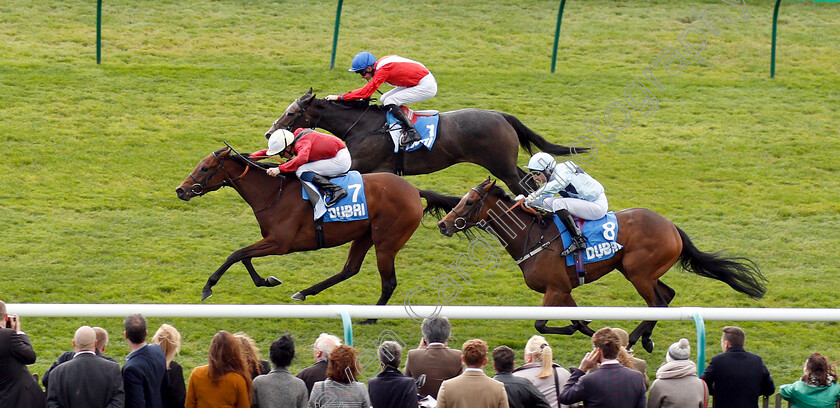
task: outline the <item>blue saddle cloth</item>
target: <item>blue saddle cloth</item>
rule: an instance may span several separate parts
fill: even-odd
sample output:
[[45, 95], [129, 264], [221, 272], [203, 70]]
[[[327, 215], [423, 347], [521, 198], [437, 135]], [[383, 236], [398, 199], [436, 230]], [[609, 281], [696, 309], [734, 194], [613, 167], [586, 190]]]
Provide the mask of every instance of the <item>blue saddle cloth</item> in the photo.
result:
[[[323, 216], [323, 222], [344, 221], [354, 221], [368, 219], [368, 211], [364, 188], [363, 178], [358, 171], [350, 171], [346, 175], [333, 178], [331, 178], [331, 182], [343, 188], [347, 191], [347, 195], [331, 207], [327, 208], [323, 207], [323, 196], [315, 209], [317, 216], [319, 211], [324, 211]], [[302, 198], [308, 200], [309, 198], [306, 189], [302, 188]]]
[[[439, 114], [424, 116], [414, 114], [415, 121], [413, 123], [416, 129], [421, 136], [421, 140], [413, 143], [404, 149], [407, 152], [415, 151], [424, 145], [429, 150], [431, 150], [436, 140], [439, 118]], [[387, 123], [390, 129], [400, 129], [401, 133], [401, 122], [396, 119], [389, 111], [386, 113]]]
[[[605, 217], [598, 220], [584, 220], [580, 230], [587, 239], [587, 247], [583, 256], [584, 264], [597, 262], [609, 259], [615, 255], [623, 246], [616, 242], [618, 231], [618, 223], [614, 212], [608, 212]], [[561, 233], [564, 248], [567, 248], [572, 242], [571, 235], [567, 230], [557, 215], [553, 215], [553, 219]], [[567, 267], [574, 265], [574, 253], [566, 256]]]

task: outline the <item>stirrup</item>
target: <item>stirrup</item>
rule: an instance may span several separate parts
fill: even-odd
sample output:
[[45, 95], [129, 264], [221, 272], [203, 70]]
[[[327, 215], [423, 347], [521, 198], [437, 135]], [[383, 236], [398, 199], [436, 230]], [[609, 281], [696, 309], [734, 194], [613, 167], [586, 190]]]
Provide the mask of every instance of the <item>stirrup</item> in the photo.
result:
[[406, 147], [412, 144], [421, 140], [422, 136], [415, 130], [413, 131], [408, 131], [403, 135], [401, 136], [400, 141], [400, 146]]
[[572, 243], [562, 253], [561, 251], [561, 256], [565, 256], [573, 254], [576, 252], [586, 249], [586, 244], [584, 239], [575, 239], [573, 236]]

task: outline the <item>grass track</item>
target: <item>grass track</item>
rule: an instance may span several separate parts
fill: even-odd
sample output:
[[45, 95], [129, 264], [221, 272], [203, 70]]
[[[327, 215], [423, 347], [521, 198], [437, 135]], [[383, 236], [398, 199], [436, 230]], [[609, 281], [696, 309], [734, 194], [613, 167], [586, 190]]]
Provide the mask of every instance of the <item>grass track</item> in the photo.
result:
[[[0, 164], [0, 299], [10, 302], [196, 303], [205, 278], [233, 251], [260, 238], [252, 212], [231, 189], [183, 204], [172, 191], [203, 156], [229, 142], [246, 151], [264, 146], [263, 132], [292, 100], [312, 86], [320, 96], [361, 87], [358, 77], [343, 70], [355, 52], [366, 48], [379, 56], [394, 52], [424, 62], [438, 78], [440, 95], [416, 108], [454, 109], [476, 107], [510, 112], [555, 143], [568, 143], [586, 132], [582, 120], [594, 121], [665, 48], [679, 46], [679, 34], [695, 20], [690, 9], [716, 3], [732, 20], [715, 22], [720, 34], [707, 36], [704, 66], [691, 60], [679, 75], [659, 77], [658, 110], [645, 118], [638, 110], [611, 143], [598, 142], [596, 158], [583, 166], [606, 186], [612, 210], [642, 205], [678, 223], [702, 250], [723, 250], [757, 260], [770, 280], [767, 298], [755, 303], [719, 283], [674, 270], [663, 279], [678, 292], [673, 306], [768, 307], [836, 307], [840, 240], [837, 124], [840, 119], [840, 8], [832, 4], [785, 2], [780, 16], [776, 79], [768, 79], [772, 1], [749, 1], [749, 21], [726, 2], [618, 1], [595, 0], [567, 3], [556, 74], [548, 73], [557, 10], [554, 2], [509, 1], [494, 6], [453, 0], [416, 1], [410, 16], [396, 0], [344, 5], [336, 69], [328, 70], [335, 2], [106, 1], [103, 13], [103, 64], [95, 65], [95, 3], [11, 0], [0, 4], [0, 140], [6, 152]], [[209, 303], [285, 304], [292, 293], [336, 271], [343, 263], [347, 247], [255, 260], [258, 271], [282, 277], [283, 287], [256, 290], [239, 264], [222, 279]], [[748, 349], [762, 354], [778, 384], [793, 381], [811, 350], [840, 359], [836, 323], [741, 323], [748, 330]], [[341, 332], [339, 321], [196, 319], [169, 319], [185, 335], [180, 360], [186, 371], [205, 362], [208, 341], [217, 329], [250, 332], [265, 353], [278, 332], [292, 331], [301, 345], [293, 371], [310, 364], [306, 345], [321, 331]], [[467, 240], [439, 236], [428, 218], [396, 260], [400, 283], [391, 304], [400, 303], [412, 287], [429, 284], [467, 249]], [[108, 354], [121, 359], [127, 352], [119, 319], [23, 319], [40, 359], [30, 369], [41, 374], [70, 343], [73, 330], [82, 323], [104, 326], [113, 335]], [[498, 271], [488, 276], [477, 267], [452, 304], [537, 305], [542, 297], [526, 288], [513, 261], [505, 256]], [[531, 322], [456, 321], [453, 346], [475, 336], [520, 350], [533, 331]], [[574, 291], [578, 304], [589, 306], [642, 306], [642, 300], [618, 273]], [[359, 275], [307, 302], [371, 304], [378, 298], [378, 277], [370, 254]], [[487, 176], [485, 170], [464, 163], [433, 175], [408, 177], [417, 186], [459, 196]], [[368, 352], [382, 330], [391, 329], [411, 346], [420, 337], [415, 322], [386, 321], [374, 326], [356, 326], [356, 344]], [[663, 360], [665, 346], [680, 337], [695, 338], [690, 323], [662, 322], [654, 334], [657, 351], [641, 355], [654, 368]], [[586, 337], [550, 338], [560, 364], [575, 365], [588, 347]], [[717, 352], [717, 332], [727, 322], [709, 322], [708, 352]], [[414, 297], [414, 303], [433, 303], [437, 298], [430, 291]], [[629, 328], [631, 322], [595, 322]], [[150, 319], [152, 330], [165, 320]]]

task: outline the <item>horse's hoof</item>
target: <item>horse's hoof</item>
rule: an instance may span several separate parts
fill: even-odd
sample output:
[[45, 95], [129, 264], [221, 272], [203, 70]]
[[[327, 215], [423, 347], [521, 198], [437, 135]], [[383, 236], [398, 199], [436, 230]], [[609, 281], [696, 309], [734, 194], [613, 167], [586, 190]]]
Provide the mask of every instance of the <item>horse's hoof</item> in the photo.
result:
[[212, 290], [208, 289], [206, 289], [202, 291], [202, 294], [201, 301], [205, 301], [207, 299], [212, 296]]
[[365, 325], [374, 324], [377, 322], [377, 319], [368, 319], [361, 321], [357, 322], [357, 324]]
[[279, 279], [274, 276], [270, 276], [267, 280], [269, 288], [270, 287], [274, 287], [282, 284], [282, 283]]
[[305, 301], [306, 297], [306, 296], [301, 293], [301, 292], [297, 292], [291, 296], [291, 299], [301, 301]]
[[647, 353], [652, 353], [652, 352], [654, 348], [654, 342], [648, 338], [644, 338], [643, 340], [642, 338], [642, 345], [645, 351], [649, 352]]

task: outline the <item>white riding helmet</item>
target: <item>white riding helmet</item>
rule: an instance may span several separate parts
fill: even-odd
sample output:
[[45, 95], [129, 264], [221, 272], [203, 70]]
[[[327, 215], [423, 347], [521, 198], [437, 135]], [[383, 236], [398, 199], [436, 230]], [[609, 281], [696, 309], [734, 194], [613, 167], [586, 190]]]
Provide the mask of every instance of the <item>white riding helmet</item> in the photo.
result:
[[268, 141], [268, 148], [267, 155], [274, 155], [279, 153], [286, 149], [294, 140], [294, 135], [289, 131], [285, 129], [279, 129], [272, 133]]
[[545, 171], [549, 169], [553, 169], [556, 164], [555, 159], [549, 154], [544, 152], [540, 152], [533, 155], [529, 161], [528, 165], [524, 166], [527, 168], [534, 171]]

